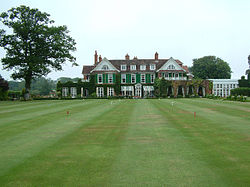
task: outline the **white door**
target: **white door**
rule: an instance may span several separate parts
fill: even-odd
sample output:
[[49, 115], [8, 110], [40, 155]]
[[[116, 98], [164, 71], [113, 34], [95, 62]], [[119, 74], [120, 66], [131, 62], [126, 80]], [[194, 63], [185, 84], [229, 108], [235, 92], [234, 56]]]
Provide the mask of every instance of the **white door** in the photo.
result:
[[135, 96], [140, 97], [141, 97], [141, 88], [142, 88], [141, 84], [136, 84], [135, 87]]

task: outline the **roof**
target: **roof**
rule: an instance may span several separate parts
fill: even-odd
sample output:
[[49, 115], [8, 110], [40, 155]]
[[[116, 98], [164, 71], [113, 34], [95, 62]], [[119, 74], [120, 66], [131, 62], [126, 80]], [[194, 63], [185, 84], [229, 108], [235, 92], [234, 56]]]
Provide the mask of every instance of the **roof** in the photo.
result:
[[[165, 65], [165, 61], [166, 63], [168, 59], [162, 59], [158, 60], [152, 59], [134, 59], [132, 60], [109, 60], [116, 68], [120, 70], [120, 66], [124, 64], [125, 65], [127, 65], [127, 70], [122, 72], [130, 72], [130, 65], [136, 65], [137, 67], [136, 66], [137, 71], [141, 71], [139, 66], [142, 65], [146, 65], [146, 70], [143, 70], [147, 72], [153, 71], [152, 72], [156, 70], [150, 70], [150, 66], [148, 65], [153, 64], [157, 65], [156, 66], [156, 69], [159, 69], [164, 63]], [[133, 71], [132, 69], [131, 71]]]
[[[153, 59], [133, 59], [127, 60], [123, 59], [125, 60], [108, 60], [116, 69], [121, 70], [121, 65], [127, 65], [127, 70], [121, 72], [155, 72], [156, 70], [161, 68], [169, 59], [157, 59], [159, 60]], [[90, 73], [96, 66], [92, 65], [94, 66], [83, 66], [83, 69], [82, 74], [90, 74]], [[174, 60], [184, 69], [188, 72], [188, 68], [189, 67], [181, 65], [183, 64], [180, 60], [176, 59]], [[155, 64], [156, 65], [156, 69], [154, 70], [150, 70], [150, 66], [151, 64]], [[130, 65], [137, 65], [136, 70], [130, 70]], [[146, 70], [140, 70], [140, 65], [146, 65]]]
[[82, 74], [90, 74], [90, 71], [94, 69], [95, 66], [83, 66]]

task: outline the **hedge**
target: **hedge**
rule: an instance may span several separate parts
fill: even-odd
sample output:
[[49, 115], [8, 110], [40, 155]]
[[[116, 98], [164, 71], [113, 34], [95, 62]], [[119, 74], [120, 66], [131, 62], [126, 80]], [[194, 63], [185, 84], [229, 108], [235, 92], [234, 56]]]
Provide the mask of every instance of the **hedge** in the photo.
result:
[[231, 90], [231, 95], [233, 95], [238, 96], [236, 95], [250, 96], [250, 88], [242, 87], [240, 88], [236, 88]]
[[237, 81], [239, 82], [239, 85], [240, 89], [242, 87], [246, 87], [250, 88], [250, 80], [242, 79]]

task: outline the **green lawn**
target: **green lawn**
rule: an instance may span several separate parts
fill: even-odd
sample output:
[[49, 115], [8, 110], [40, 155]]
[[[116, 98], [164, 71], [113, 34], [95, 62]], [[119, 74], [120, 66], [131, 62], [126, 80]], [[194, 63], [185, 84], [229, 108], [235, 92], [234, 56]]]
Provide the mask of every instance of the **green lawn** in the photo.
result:
[[149, 100], [84, 100], [13, 102], [0, 102], [0, 186], [193, 186], [250, 186], [250, 103], [201, 99], [159, 99]]

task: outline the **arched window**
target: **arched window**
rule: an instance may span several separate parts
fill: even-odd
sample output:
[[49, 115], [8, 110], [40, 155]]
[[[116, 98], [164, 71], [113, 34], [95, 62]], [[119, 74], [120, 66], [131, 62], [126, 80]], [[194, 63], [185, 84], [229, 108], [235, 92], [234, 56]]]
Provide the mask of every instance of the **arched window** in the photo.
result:
[[102, 70], [108, 70], [110, 68], [106, 65], [103, 65]]
[[167, 69], [172, 70], [176, 69], [175, 68], [175, 66], [171, 64], [172, 65], [169, 65]]

